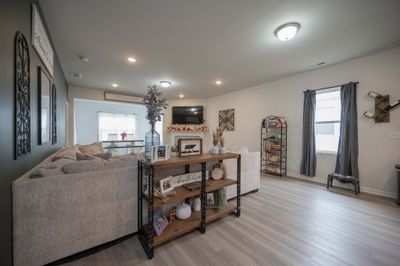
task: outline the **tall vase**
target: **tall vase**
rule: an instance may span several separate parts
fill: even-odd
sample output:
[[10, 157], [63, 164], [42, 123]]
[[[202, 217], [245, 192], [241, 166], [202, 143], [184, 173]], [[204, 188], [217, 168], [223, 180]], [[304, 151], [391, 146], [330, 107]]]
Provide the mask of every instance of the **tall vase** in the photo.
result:
[[145, 155], [146, 159], [151, 159], [152, 153], [152, 147], [155, 146], [160, 145], [160, 134], [154, 129], [154, 125], [152, 125], [150, 131], [146, 133], [145, 138]]

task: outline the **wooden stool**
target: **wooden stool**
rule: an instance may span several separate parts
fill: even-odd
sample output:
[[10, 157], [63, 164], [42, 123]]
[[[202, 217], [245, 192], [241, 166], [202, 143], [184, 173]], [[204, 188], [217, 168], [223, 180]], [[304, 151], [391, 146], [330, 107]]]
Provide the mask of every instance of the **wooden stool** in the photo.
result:
[[354, 187], [354, 192], [357, 196], [360, 191], [359, 182], [358, 178], [357, 178], [353, 176], [347, 176], [335, 173], [330, 173], [332, 174], [328, 174], [327, 183], [327, 189], [329, 189], [329, 187], [332, 187], [333, 179], [335, 179], [339, 181], [341, 183], [352, 183]]

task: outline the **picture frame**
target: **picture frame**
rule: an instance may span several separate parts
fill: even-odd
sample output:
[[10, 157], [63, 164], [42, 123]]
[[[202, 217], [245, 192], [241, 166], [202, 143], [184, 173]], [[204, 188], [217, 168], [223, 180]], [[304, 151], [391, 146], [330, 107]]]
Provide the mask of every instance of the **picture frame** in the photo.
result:
[[160, 185], [160, 192], [162, 196], [168, 192], [172, 191], [175, 187], [174, 185], [172, 176], [164, 178], [159, 181]]
[[193, 156], [200, 155], [203, 153], [202, 140], [201, 138], [186, 138], [182, 139], [178, 139], [178, 153], [179, 157]]
[[54, 65], [54, 52], [46, 30], [42, 20], [39, 12], [35, 4], [32, 4], [32, 17], [31, 40], [32, 46], [43, 63], [48, 71], [51, 77], [53, 77]]
[[214, 195], [213, 191], [212, 193], [207, 193], [206, 201], [206, 205], [209, 206], [214, 206], [215, 204]]
[[51, 136], [51, 81], [44, 70], [39, 65], [38, 70], [38, 111], [39, 109], [38, 118], [38, 127], [39, 132], [38, 136], [39, 140], [39, 145], [42, 145], [51, 141]]
[[154, 162], [168, 160], [170, 157], [170, 145], [156, 145], [152, 147], [151, 154], [151, 162]]
[[159, 208], [155, 213], [153, 217], [153, 224], [154, 230], [158, 237], [161, 234], [167, 226], [168, 225], [168, 221], [162, 208]]

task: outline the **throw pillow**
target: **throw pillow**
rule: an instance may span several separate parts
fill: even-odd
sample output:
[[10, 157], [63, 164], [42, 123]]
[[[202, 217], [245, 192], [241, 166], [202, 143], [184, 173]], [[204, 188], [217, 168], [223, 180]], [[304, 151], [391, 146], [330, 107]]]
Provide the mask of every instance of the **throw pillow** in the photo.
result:
[[103, 160], [99, 158], [95, 158], [97, 159], [80, 161], [66, 164], [62, 166], [62, 171], [66, 174], [82, 173], [83, 172], [97, 171], [103, 169], [104, 167], [104, 160]]
[[80, 153], [79, 149], [79, 145], [74, 145], [74, 146], [63, 149], [56, 154], [55, 156], [52, 160], [53, 162], [58, 160], [60, 159], [64, 159], [77, 160], [76, 155], [78, 153]]
[[98, 158], [100, 158], [106, 160], [110, 159], [112, 157], [112, 153], [110, 152], [105, 152], [107, 153], [91, 154], [78, 153], [77, 152], [76, 157], [78, 161], [85, 160], [92, 160]]
[[30, 177], [33, 178], [37, 178], [51, 176], [62, 175], [66, 174], [62, 171], [62, 166], [65, 164], [69, 163], [74, 162], [74, 160], [68, 159], [60, 159], [56, 161], [42, 166], [37, 168], [31, 173]]
[[103, 147], [101, 142], [97, 142], [92, 144], [86, 145], [80, 145], [79, 147], [79, 151], [86, 154], [97, 154], [104, 153]]

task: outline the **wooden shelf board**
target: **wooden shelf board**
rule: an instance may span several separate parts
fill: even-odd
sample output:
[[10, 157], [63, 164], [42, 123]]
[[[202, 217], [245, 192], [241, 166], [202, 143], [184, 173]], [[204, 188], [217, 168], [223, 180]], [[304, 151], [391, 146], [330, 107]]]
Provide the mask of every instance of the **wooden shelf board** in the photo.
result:
[[180, 157], [172, 157], [168, 160], [151, 163], [145, 160], [140, 159], [142, 163], [147, 164], [153, 165], [155, 169], [159, 169], [170, 168], [178, 166], [188, 165], [192, 164], [203, 163], [210, 161], [216, 161], [228, 159], [238, 158], [240, 155], [236, 153], [230, 153], [214, 155], [209, 153], [205, 153], [201, 155], [192, 156]]
[[[185, 220], [177, 220], [173, 223], [168, 225], [164, 231], [162, 232], [160, 236], [154, 236], [154, 246], [159, 245], [167, 241], [175, 238], [179, 236], [192, 231], [200, 226], [201, 222], [201, 212], [192, 212], [192, 216]], [[218, 211], [215, 209], [206, 209], [206, 223], [211, 222], [223, 216], [233, 212], [237, 207], [231, 203], [227, 203], [222, 211]]]
[[[177, 196], [170, 196], [168, 197], [168, 201], [167, 203], [163, 203], [160, 198], [155, 197], [154, 201], [154, 205], [155, 209], [160, 208], [163, 204], [167, 204], [179, 202], [184, 200], [188, 198], [195, 197], [200, 195], [200, 189], [197, 189], [192, 191], [187, 189], [182, 186], [173, 189], [177, 192]], [[226, 178], [226, 179], [217, 180], [209, 179], [207, 181], [208, 186], [206, 188], [206, 192], [211, 192], [222, 188], [228, 186], [233, 185], [237, 183], [236, 180]]]

